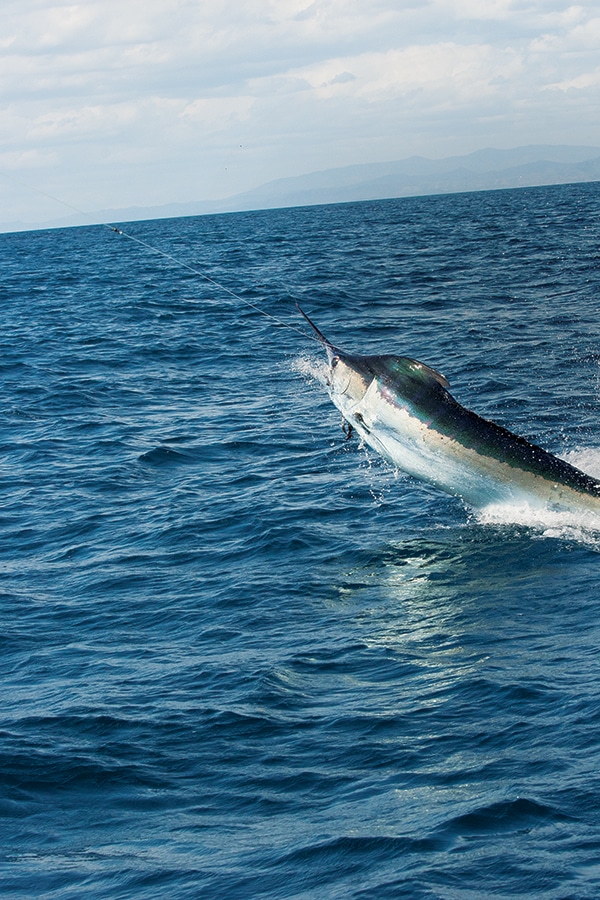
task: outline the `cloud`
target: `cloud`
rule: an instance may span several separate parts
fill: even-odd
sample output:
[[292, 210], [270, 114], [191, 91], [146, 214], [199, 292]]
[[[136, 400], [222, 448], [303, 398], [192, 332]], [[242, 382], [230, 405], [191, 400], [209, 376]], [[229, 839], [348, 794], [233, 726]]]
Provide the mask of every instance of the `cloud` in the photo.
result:
[[344, 72], [355, 74], [349, 60], [379, 56], [383, 59], [409, 51], [421, 58], [430, 47], [435, 58], [435, 48], [461, 47], [470, 58], [474, 47], [489, 45], [500, 51], [507, 48], [505, 26], [496, 34], [494, 27], [508, 25], [514, 41], [507, 46], [516, 54], [531, 40], [532, 51], [580, 49], [587, 36], [587, 47], [597, 47], [597, 25], [581, 6], [543, 3], [520, 4], [512, 0], [492, 0], [483, 4], [475, 0], [432, 0], [422, 3], [373, 2], [367, 5], [349, 0], [256, 0], [242, 3], [192, 4], [182, 0], [150, 0], [123, 4], [114, 0], [88, 0], [82, 3], [50, 4], [26, 0], [8, 5], [0, 15], [5, 21], [0, 33], [8, 34], [0, 63], [0, 91], [5, 98], [51, 96], [57, 101], [70, 95], [114, 97], [115, 101], [152, 92], [191, 101], [203, 96], [241, 92], [247, 82], [267, 78], [292, 78], [294, 73], [314, 66], [329, 70], [335, 65], [343, 65], [330, 78], [337, 78]]
[[574, 78], [550, 84], [546, 86], [546, 90], [555, 90], [563, 92], [572, 91], [585, 91], [589, 89], [595, 90], [600, 84], [600, 67], [597, 67], [591, 71], [584, 73]]
[[43, 114], [34, 119], [29, 130], [29, 138], [34, 139], [51, 139], [58, 136], [62, 141], [68, 141], [74, 136], [78, 138], [84, 138], [88, 136], [94, 136], [101, 132], [107, 141], [125, 127], [134, 123], [139, 113], [138, 108], [132, 103], [123, 103], [106, 106], [86, 106], [63, 109]]
[[[351, 90], [356, 97], [363, 97], [375, 102], [427, 95], [429, 102], [437, 103], [441, 99], [461, 105], [472, 102], [497, 91], [498, 79], [508, 80], [521, 69], [521, 61], [512, 50], [495, 50], [489, 45], [474, 45], [465, 46], [453, 43], [439, 43], [398, 50], [390, 50], [383, 53], [371, 53], [352, 58], [334, 59], [289, 74], [292, 79], [300, 79], [312, 86], [318, 96], [330, 96], [336, 91]], [[349, 72], [350, 77], [341, 78], [333, 72]]]
[[255, 101], [252, 96], [238, 96], [234, 97], [211, 97], [199, 99], [187, 104], [179, 114], [181, 119], [200, 124], [205, 132], [218, 132], [230, 127], [236, 123], [248, 121]]
[[351, 73], [352, 72], [344, 71], [337, 74], [336, 76], [328, 83], [332, 85], [339, 84], [347, 84], [351, 82], [356, 80], [356, 76]]
[[0, 166], [39, 174], [46, 160], [48, 176], [83, 196], [87, 205], [147, 204], [227, 195], [272, 178], [338, 165], [398, 158], [415, 153], [441, 155], [472, 150], [480, 146], [552, 142], [600, 143], [597, 97], [600, 21], [594, 4], [546, 0], [364, 0], [225, 0], [216, 4], [182, 0], [5, 0], [0, 9], [0, 111], [3, 123]]

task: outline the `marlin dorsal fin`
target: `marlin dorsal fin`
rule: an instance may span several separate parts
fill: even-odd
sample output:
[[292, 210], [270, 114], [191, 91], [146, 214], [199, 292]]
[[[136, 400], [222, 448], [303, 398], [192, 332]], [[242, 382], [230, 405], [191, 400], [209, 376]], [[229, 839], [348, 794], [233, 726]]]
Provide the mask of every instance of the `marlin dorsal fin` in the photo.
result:
[[446, 377], [436, 370], [423, 363], [415, 360], [411, 360], [415, 369], [427, 375], [440, 384], [443, 388], [449, 389], [450, 385]]
[[409, 378], [426, 383], [435, 382], [445, 389], [449, 389], [449, 383], [445, 376], [422, 362], [409, 357], [385, 355], [371, 358], [375, 364], [373, 371], [385, 373], [393, 382], [397, 379]]

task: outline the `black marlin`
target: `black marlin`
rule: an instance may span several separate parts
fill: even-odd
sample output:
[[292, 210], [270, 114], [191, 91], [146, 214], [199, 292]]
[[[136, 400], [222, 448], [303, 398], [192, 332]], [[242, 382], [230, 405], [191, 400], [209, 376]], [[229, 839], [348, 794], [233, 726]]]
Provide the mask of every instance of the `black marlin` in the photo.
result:
[[463, 500], [470, 506], [482, 508], [492, 504], [521, 504], [561, 511], [590, 511], [600, 515], [600, 482], [538, 446], [461, 406], [450, 394], [448, 380], [438, 372], [413, 358], [392, 355], [362, 356], [343, 353], [325, 337], [303, 311], [299, 309], [327, 351], [328, 361], [327, 383], [330, 397], [351, 429], [355, 429], [362, 439], [394, 466]]

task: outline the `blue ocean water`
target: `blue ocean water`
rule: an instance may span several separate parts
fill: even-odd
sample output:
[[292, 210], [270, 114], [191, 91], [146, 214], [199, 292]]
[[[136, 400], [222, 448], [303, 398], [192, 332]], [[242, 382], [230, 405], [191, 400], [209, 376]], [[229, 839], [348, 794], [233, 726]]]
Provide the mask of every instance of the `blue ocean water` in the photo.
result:
[[[600, 884], [600, 537], [576, 522], [474, 514], [459, 501], [401, 475], [341, 433], [339, 416], [315, 376], [322, 354], [293, 305], [297, 301], [334, 342], [351, 352], [411, 355], [444, 372], [458, 401], [595, 474], [600, 474], [600, 183], [132, 223], [123, 229], [172, 259], [100, 226], [0, 236], [0, 364], [2, 375], [0, 554], [1, 586], [0, 893], [13, 898], [444, 898], [597, 898]], [[175, 258], [203, 272], [243, 300], [175, 263]], [[298, 329], [285, 328], [248, 304]]]

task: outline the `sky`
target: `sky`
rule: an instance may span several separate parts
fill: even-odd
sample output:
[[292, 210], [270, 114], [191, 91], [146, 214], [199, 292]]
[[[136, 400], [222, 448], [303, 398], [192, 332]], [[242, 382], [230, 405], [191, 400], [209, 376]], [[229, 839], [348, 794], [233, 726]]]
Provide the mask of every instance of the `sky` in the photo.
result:
[[70, 213], [47, 194], [84, 211], [221, 199], [276, 179], [345, 165], [390, 161], [416, 155], [434, 158], [465, 154], [485, 147], [508, 148], [530, 144], [600, 145], [600, 9], [596, 0], [573, 4], [559, 0], [279, 0], [86, 0], [78, 3], [47, 0], [1, 0], [0, 19], [0, 222], [44, 222]]

